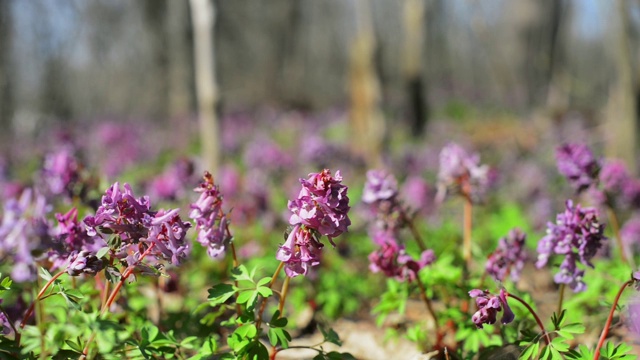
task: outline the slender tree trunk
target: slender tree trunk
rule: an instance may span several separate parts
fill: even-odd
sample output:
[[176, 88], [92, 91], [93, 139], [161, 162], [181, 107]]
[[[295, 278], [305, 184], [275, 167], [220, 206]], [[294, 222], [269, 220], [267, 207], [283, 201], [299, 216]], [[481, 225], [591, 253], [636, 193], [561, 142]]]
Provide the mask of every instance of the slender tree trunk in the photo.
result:
[[216, 108], [218, 93], [215, 75], [215, 62], [213, 36], [215, 14], [214, 3], [210, 0], [190, 0], [191, 10], [194, 32], [194, 51], [196, 86], [202, 158], [204, 168], [215, 174], [219, 165], [220, 149], [220, 140], [219, 127]]
[[355, 0], [356, 32], [351, 49], [349, 72], [349, 82], [351, 103], [350, 108], [350, 115], [353, 151], [364, 159], [368, 167], [375, 167], [380, 165], [381, 159], [382, 144], [384, 133], [384, 120], [379, 109], [380, 93], [380, 86], [375, 69], [374, 58], [375, 40], [372, 23], [371, 10], [368, 0]]
[[633, 71], [629, 48], [628, 13], [625, 0], [615, 0], [615, 15], [618, 21], [613, 22], [615, 39], [613, 43], [614, 49], [614, 63], [616, 74], [616, 78], [610, 89], [610, 97], [607, 112], [606, 140], [607, 155], [624, 159], [633, 174], [636, 169], [636, 160], [635, 155], [636, 151], [637, 127], [636, 121], [637, 111], [634, 97], [635, 91], [633, 80]]
[[5, 136], [10, 135], [12, 127], [12, 121], [14, 113], [14, 102], [13, 81], [14, 65], [11, 60], [11, 49], [13, 33], [12, 26], [12, 19], [11, 2], [7, 1], [0, 1], [0, 49], [4, 49], [0, 54], [0, 126], [7, 130], [3, 132]]
[[423, 134], [425, 126], [428, 120], [429, 111], [426, 90], [426, 85], [422, 75], [422, 67], [426, 66], [425, 59], [422, 55], [426, 29], [425, 24], [425, 0], [405, 0], [403, 11], [404, 39], [404, 60], [403, 67], [405, 80], [407, 97], [407, 108], [410, 119], [411, 128], [411, 132], [415, 137], [419, 137]]

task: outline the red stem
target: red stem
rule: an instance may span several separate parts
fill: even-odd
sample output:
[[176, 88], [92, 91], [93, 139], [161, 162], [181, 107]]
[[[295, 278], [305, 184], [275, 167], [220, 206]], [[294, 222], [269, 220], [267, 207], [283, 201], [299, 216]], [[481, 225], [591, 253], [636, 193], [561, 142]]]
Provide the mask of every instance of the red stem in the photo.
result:
[[629, 280], [623, 284], [617, 294], [610, 310], [610, 312], [604, 327], [595, 351], [594, 360], [598, 360], [600, 356], [600, 351], [604, 343], [610, 329], [613, 318], [615, 311], [620, 298], [625, 288], [633, 284], [634, 280]]
[[543, 324], [536, 312], [533, 309], [528, 303], [519, 297], [510, 293], [507, 293], [507, 296], [512, 298], [516, 300], [526, 307], [531, 314], [532, 314], [545, 337], [547, 344], [551, 344], [551, 340], [549, 335], [545, 329]]

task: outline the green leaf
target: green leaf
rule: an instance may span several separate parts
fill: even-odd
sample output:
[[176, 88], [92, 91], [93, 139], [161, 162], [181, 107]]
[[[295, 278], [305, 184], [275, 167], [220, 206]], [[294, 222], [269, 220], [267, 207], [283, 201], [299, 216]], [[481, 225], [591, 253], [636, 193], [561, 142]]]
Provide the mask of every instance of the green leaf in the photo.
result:
[[79, 353], [82, 353], [83, 349], [83, 348], [80, 344], [70, 340], [65, 340], [65, 343], [73, 350]]
[[580, 334], [584, 333], [585, 329], [585, 326], [579, 323], [573, 323], [566, 325], [562, 326], [561, 330], [567, 332], [573, 333], [576, 334]]
[[280, 317], [280, 311], [276, 310], [273, 315], [269, 323], [270, 328], [271, 327], [284, 327], [288, 324], [288, 319], [285, 317]]
[[[11, 284], [12, 286], [12, 281], [9, 277], [5, 277], [0, 283], [0, 290], [10, 290]], [[1, 273], [0, 275], [1, 277]]]
[[520, 354], [519, 359], [526, 360], [536, 358], [539, 351], [539, 344], [538, 342], [534, 342], [527, 346], [524, 351]]
[[51, 280], [53, 276], [52, 277], [51, 273], [44, 268], [41, 267], [40, 270], [40, 277], [46, 281], [47, 281]]
[[270, 288], [262, 286], [260, 286], [257, 288], [257, 292], [264, 298], [269, 297], [273, 294], [273, 292]]
[[108, 247], [103, 247], [97, 251], [96, 256], [98, 259], [102, 259], [110, 250], [110, 248]]
[[323, 327], [319, 326], [319, 328], [321, 331], [323, 335], [324, 341], [332, 343], [339, 346], [342, 346], [342, 342], [339, 337], [337, 333], [331, 328], [327, 329], [326, 331]]
[[249, 274], [245, 266], [241, 265], [231, 270], [231, 276], [234, 280], [241, 281], [249, 281], [253, 283], [253, 279], [252, 278]]
[[236, 301], [238, 304], [242, 304], [246, 303], [253, 297], [255, 293], [254, 291], [246, 290], [241, 292], [240, 292], [237, 297]]
[[209, 300], [211, 306], [213, 306], [224, 303], [236, 293], [236, 291], [232, 285], [222, 283], [224, 284], [218, 284], [209, 289], [209, 296], [208, 300]]
[[281, 345], [284, 349], [288, 348], [288, 342], [291, 341], [291, 337], [289, 333], [285, 330], [281, 328], [270, 328], [267, 334], [271, 344], [273, 346]]
[[259, 287], [263, 286], [267, 284], [271, 281], [272, 278], [270, 277], [266, 277], [261, 279], [257, 282], [257, 286]]

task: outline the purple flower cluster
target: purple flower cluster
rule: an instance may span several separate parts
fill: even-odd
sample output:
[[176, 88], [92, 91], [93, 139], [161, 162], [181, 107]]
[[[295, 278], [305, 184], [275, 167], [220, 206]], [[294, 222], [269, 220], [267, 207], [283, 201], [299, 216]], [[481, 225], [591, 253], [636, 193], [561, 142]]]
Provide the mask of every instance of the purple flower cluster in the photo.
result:
[[86, 226], [82, 223], [78, 221], [78, 212], [76, 208], [72, 208], [65, 214], [55, 214], [58, 224], [52, 231], [54, 245], [49, 252], [49, 259], [52, 263], [54, 269], [62, 267], [73, 261], [82, 252], [89, 254], [94, 254], [101, 248], [106, 246], [106, 242], [97, 234], [91, 235], [88, 234]]
[[640, 247], [640, 214], [636, 214], [629, 218], [625, 223], [620, 230], [620, 236], [623, 244], [626, 249], [627, 253], [631, 253], [630, 250]]
[[191, 225], [187, 222], [183, 222], [178, 214], [178, 209], [167, 211], [162, 210], [156, 211], [151, 211], [148, 196], [136, 198], [128, 184], [124, 184], [124, 192], [116, 181], [105, 193], [102, 198], [102, 202], [94, 216], [88, 216], [83, 220], [89, 236], [99, 236], [103, 237], [116, 235], [119, 242], [115, 248], [115, 256], [124, 261], [130, 266], [140, 266], [143, 253], [149, 254], [153, 261], [165, 260], [169, 261], [174, 265], [180, 265], [188, 255], [190, 246], [186, 240], [186, 232]]
[[290, 217], [289, 222], [293, 227], [292, 231], [288, 234], [287, 239], [277, 252], [276, 258], [285, 263], [285, 271], [289, 277], [307, 274], [310, 267], [318, 265], [323, 244], [319, 240], [322, 235], [327, 236], [331, 244], [335, 246], [332, 239], [347, 231], [348, 226], [352, 223], [347, 215], [350, 208], [347, 192], [348, 188], [342, 184], [342, 178], [338, 170], [333, 177], [328, 169], [324, 169], [321, 173], [310, 173], [308, 179], [299, 179], [302, 187], [297, 198], [288, 202], [288, 207], [293, 213]]
[[293, 212], [288, 222], [292, 225], [302, 224], [309, 228], [316, 230], [322, 235], [326, 235], [334, 246], [332, 239], [347, 231], [347, 228], [352, 224], [347, 214], [350, 208], [347, 193], [348, 187], [341, 184], [342, 178], [339, 171], [332, 177], [330, 170], [325, 169], [319, 173], [310, 173], [308, 179], [300, 179], [302, 188], [296, 199], [288, 202], [288, 208]]
[[31, 189], [25, 189], [18, 199], [10, 199], [5, 202], [0, 230], [0, 259], [10, 254], [15, 262], [12, 267], [11, 278], [17, 282], [22, 282], [34, 280], [36, 275], [35, 266], [39, 253], [45, 250], [51, 246], [51, 223], [46, 219], [46, 215], [50, 210], [50, 206], [43, 195]]
[[367, 204], [374, 204], [381, 201], [390, 200], [394, 199], [398, 194], [398, 185], [397, 181], [393, 175], [383, 170], [369, 170], [366, 175], [367, 176], [362, 197], [362, 201]]
[[536, 265], [539, 269], [547, 264], [551, 255], [556, 254], [565, 256], [564, 260], [560, 266], [560, 272], [554, 276], [555, 283], [566, 284], [575, 292], [585, 291], [586, 286], [582, 280], [585, 270], [579, 270], [576, 264], [581, 263], [587, 266], [594, 267], [590, 261], [602, 246], [606, 238], [603, 234], [605, 225], [599, 223], [597, 210], [593, 208], [582, 208], [579, 204], [574, 206], [572, 200], [567, 200], [565, 211], [557, 215], [555, 223], [548, 223], [547, 235], [538, 242], [538, 258]]
[[229, 221], [227, 216], [222, 209], [223, 198], [217, 185], [215, 185], [213, 177], [209, 172], [205, 172], [204, 176], [204, 180], [194, 191], [200, 193], [198, 200], [191, 205], [191, 210], [188, 216], [195, 220], [198, 236], [197, 240], [203, 246], [207, 248], [207, 252], [210, 257], [215, 258], [225, 253], [226, 250], [232, 237], [229, 228]]
[[400, 281], [411, 281], [415, 280], [419, 271], [426, 266], [432, 264], [435, 260], [435, 256], [432, 250], [425, 250], [421, 255], [418, 261], [405, 252], [405, 247], [397, 242], [393, 235], [387, 232], [379, 232], [374, 241], [378, 242], [381, 246], [380, 248], [369, 255], [370, 264], [369, 269], [375, 273], [381, 272], [390, 278], [395, 278]]
[[170, 166], [162, 173], [150, 182], [148, 192], [152, 198], [156, 199], [172, 201], [181, 198], [185, 195], [185, 189], [187, 184], [192, 180], [193, 170], [193, 165], [188, 159], [180, 159]]
[[438, 176], [438, 193], [437, 197], [439, 201], [443, 201], [448, 192], [459, 193], [473, 201], [480, 201], [488, 189], [490, 182], [488, 165], [480, 165], [480, 158], [478, 154], [468, 154], [460, 145], [453, 143], [449, 143], [441, 150], [439, 160], [440, 166]]
[[74, 191], [74, 186], [80, 179], [80, 164], [69, 148], [65, 147], [55, 152], [48, 154], [45, 158], [42, 173], [42, 178], [46, 185], [49, 192], [54, 195], [64, 195], [72, 198]]
[[507, 298], [507, 294], [502, 288], [498, 296], [492, 295], [486, 290], [472, 289], [469, 293], [470, 297], [476, 299], [478, 310], [472, 317], [472, 320], [478, 329], [482, 329], [484, 324], [495, 324], [497, 317], [497, 313], [505, 309], [501, 320], [502, 325], [510, 323], [515, 319], [515, 315], [508, 305]]
[[601, 166], [599, 160], [595, 158], [588, 146], [581, 144], [569, 143], [561, 146], [556, 149], [556, 159], [559, 172], [568, 180], [570, 184], [577, 192], [581, 192], [592, 186], [597, 180]]
[[504, 237], [499, 240], [498, 248], [489, 256], [485, 267], [488, 274], [498, 281], [504, 281], [509, 274], [515, 283], [519, 280], [520, 274], [528, 257], [525, 246], [526, 234], [519, 229], [511, 229], [507, 237]]

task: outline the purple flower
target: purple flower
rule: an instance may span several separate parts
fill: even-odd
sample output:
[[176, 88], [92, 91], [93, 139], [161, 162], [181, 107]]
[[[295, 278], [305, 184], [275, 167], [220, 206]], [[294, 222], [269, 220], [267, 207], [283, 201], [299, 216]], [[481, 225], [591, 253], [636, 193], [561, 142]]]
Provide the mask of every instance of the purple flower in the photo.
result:
[[46, 202], [46, 198], [39, 193], [30, 189], [25, 189], [19, 199], [9, 199], [4, 205], [2, 220], [0, 224], [0, 257], [12, 256], [14, 261], [12, 268], [11, 278], [17, 282], [31, 281], [35, 279], [35, 268], [38, 255], [52, 246], [51, 225], [45, 216], [50, 210], [50, 205]]
[[407, 178], [402, 187], [401, 196], [402, 203], [415, 210], [422, 211], [425, 213], [430, 213], [433, 209], [435, 195], [435, 191], [422, 177], [416, 176], [412, 176]]
[[470, 297], [475, 298], [478, 311], [472, 316], [472, 320], [478, 329], [482, 329], [484, 324], [494, 324], [496, 321], [498, 312], [504, 310], [501, 322], [503, 325], [511, 322], [515, 319], [515, 315], [508, 305], [507, 298], [507, 294], [502, 288], [498, 296], [492, 295], [486, 290], [484, 291], [477, 289], [469, 291]]
[[68, 148], [64, 148], [58, 151], [48, 154], [45, 158], [42, 173], [42, 177], [50, 193], [56, 195], [65, 195], [72, 198], [74, 191], [74, 186], [79, 180], [80, 164]]
[[575, 263], [579, 262], [587, 266], [594, 267], [590, 261], [601, 247], [606, 238], [603, 234], [605, 225], [599, 223], [597, 210], [593, 208], [581, 208], [579, 204], [574, 207], [572, 200], [567, 200], [565, 211], [557, 215], [556, 224], [548, 223], [547, 235], [541, 239], [538, 245], [538, 260], [535, 265], [540, 268], [546, 265], [552, 254], [564, 255], [565, 259], [560, 267], [560, 271], [554, 279], [558, 283], [568, 284], [576, 292], [584, 290], [586, 285], [581, 281], [585, 271], [579, 270]]
[[321, 250], [324, 245], [319, 241], [320, 235], [312, 229], [299, 225], [295, 225], [291, 232], [289, 233], [285, 242], [279, 249], [276, 255], [276, 259], [285, 263], [285, 271], [288, 277], [294, 277], [300, 275], [306, 275], [311, 267], [319, 265], [320, 262]]
[[527, 259], [527, 255], [525, 246], [526, 234], [519, 229], [512, 229], [509, 233], [507, 237], [504, 237], [499, 240], [498, 248], [489, 256], [485, 267], [488, 274], [498, 281], [504, 281], [509, 274], [514, 282], [518, 281], [521, 272]]
[[620, 236], [623, 244], [627, 249], [638, 248], [640, 245], [640, 214], [634, 214], [631, 218], [627, 220], [620, 230]]
[[311, 267], [319, 264], [323, 245], [320, 241], [321, 235], [326, 235], [333, 246], [336, 246], [331, 239], [345, 232], [350, 224], [350, 220], [348, 216], [349, 206], [349, 199], [347, 195], [347, 187], [341, 184], [342, 178], [338, 170], [333, 178], [330, 171], [326, 169], [319, 173], [310, 173], [308, 179], [300, 179], [302, 187], [297, 199], [288, 202], [288, 207], [293, 213], [288, 221], [294, 226], [292, 231], [288, 234], [286, 241], [277, 252], [276, 258], [285, 263], [285, 270], [288, 276], [306, 275]]
[[[13, 329], [9, 320], [4, 313], [5, 312], [0, 312], [0, 334], [5, 335], [5, 336], [10, 335], [13, 331]], [[0, 298], [0, 302], [1, 304], [1, 300]]]
[[155, 244], [154, 252], [154, 256], [169, 261], [174, 265], [180, 265], [188, 257], [190, 248], [189, 243], [185, 240], [187, 231], [191, 227], [190, 223], [182, 221], [178, 213], [180, 209], [174, 209], [170, 211], [159, 210], [152, 221], [147, 239], [147, 242]]
[[485, 165], [480, 165], [480, 158], [478, 154], [469, 154], [460, 146], [454, 143], [449, 143], [440, 151], [440, 167], [438, 175], [438, 191], [437, 200], [443, 201], [448, 192], [459, 193], [474, 201], [480, 201], [488, 188], [490, 180], [489, 177], [489, 168]]
[[184, 196], [184, 189], [191, 179], [193, 172], [193, 164], [188, 160], [184, 159], [180, 159], [169, 167], [161, 174], [152, 180], [149, 186], [149, 192], [152, 198], [166, 200], [175, 200]]
[[608, 160], [605, 161], [599, 174], [599, 179], [605, 191], [610, 194], [620, 194], [625, 184], [631, 178], [623, 161], [619, 160]]
[[70, 255], [68, 259], [69, 264], [66, 270], [67, 273], [72, 276], [77, 276], [84, 273], [85, 274], [95, 275], [95, 274], [103, 269], [106, 265], [102, 259], [99, 259], [88, 251], [82, 251], [75, 253], [75, 252]]
[[634, 209], [640, 209], [640, 180], [632, 178], [630, 178], [623, 184], [622, 189], [622, 199], [626, 205]]
[[394, 199], [398, 194], [398, 186], [397, 181], [393, 175], [383, 170], [369, 170], [367, 173], [367, 180], [365, 184], [362, 199], [363, 202], [369, 204], [373, 204], [380, 201]]
[[375, 273], [380, 272], [384, 273], [386, 277], [395, 278], [400, 281], [411, 281], [415, 280], [418, 272], [424, 267], [431, 264], [435, 261], [435, 256], [432, 250], [427, 250], [422, 253], [420, 259], [416, 260], [406, 253], [404, 246], [398, 244], [392, 237], [387, 241], [382, 243], [380, 248], [369, 255], [370, 266], [370, 270]]
[[277, 170], [286, 169], [293, 164], [293, 160], [291, 156], [280, 148], [277, 144], [266, 138], [261, 138], [250, 142], [250, 145], [246, 150], [244, 158], [245, 162], [249, 168], [259, 168], [273, 170]]
[[341, 184], [342, 178], [339, 170], [333, 177], [329, 169], [325, 169], [319, 173], [310, 173], [308, 179], [300, 179], [302, 187], [297, 199], [288, 202], [288, 207], [293, 213], [288, 221], [292, 225], [302, 224], [309, 228], [316, 230], [322, 235], [326, 235], [331, 243], [333, 244], [332, 238], [336, 237], [346, 231], [351, 222], [348, 216], [348, 212], [350, 208], [347, 193], [348, 187]]
[[191, 210], [188, 216], [195, 220], [198, 237], [198, 242], [207, 248], [207, 252], [210, 257], [215, 258], [224, 253], [231, 239], [231, 235], [228, 227], [229, 223], [227, 216], [222, 210], [222, 196], [219, 191], [219, 187], [214, 184], [213, 176], [209, 172], [205, 172], [204, 180], [194, 191], [200, 193], [198, 200], [191, 205]]
[[600, 169], [600, 162], [594, 156], [587, 145], [571, 143], [562, 145], [556, 149], [556, 158], [558, 170], [568, 181], [573, 188], [578, 192], [585, 190], [596, 182]]

